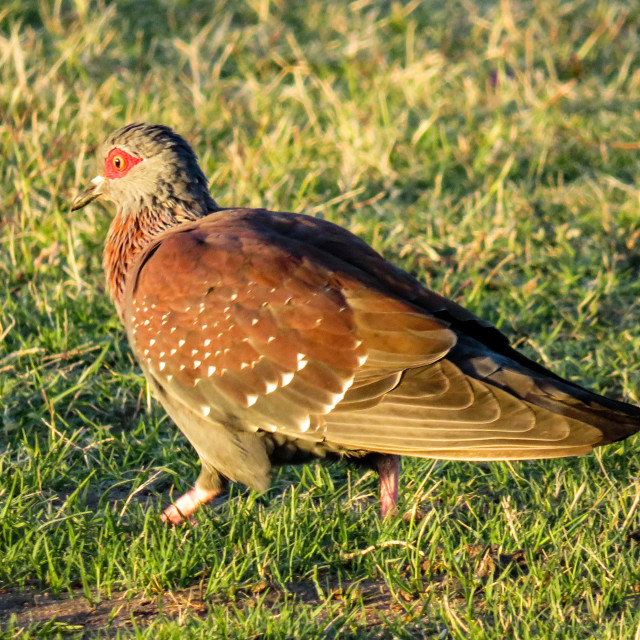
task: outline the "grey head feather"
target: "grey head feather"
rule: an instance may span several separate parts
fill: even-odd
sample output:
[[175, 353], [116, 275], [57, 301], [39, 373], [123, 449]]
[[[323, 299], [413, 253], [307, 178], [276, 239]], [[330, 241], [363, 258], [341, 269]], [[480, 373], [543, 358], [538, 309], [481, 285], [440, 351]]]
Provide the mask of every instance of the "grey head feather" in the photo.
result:
[[206, 178], [199, 166], [197, 156], [186, 140], [165, 125], [134, 123], [125, 126], [110, 134], [98, 153], [99, 166], [103, 168], [105, 159], [112, 148], [117, 147], [144, 161], [136, 165], [122, 178], [107, 180], [101, 185], [103, 195], [116, 203], [119, 210], [129, 213], [146, 210], [158, 214], [172, 212], [178, 222], [203, 216], [219, 208], [209, 192]]

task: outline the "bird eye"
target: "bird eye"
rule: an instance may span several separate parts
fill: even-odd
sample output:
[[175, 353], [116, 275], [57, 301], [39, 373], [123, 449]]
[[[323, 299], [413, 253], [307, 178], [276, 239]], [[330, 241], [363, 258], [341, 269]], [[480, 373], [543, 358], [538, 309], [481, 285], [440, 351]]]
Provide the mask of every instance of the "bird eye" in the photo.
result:
[[141, 162], [142, 158], [131, 155], [126, 151], [116, 147], [109, 152], [105, 160], [104, 177], [111, 179], [118, 179], [126, 176], [131, 169], [137, 164]]

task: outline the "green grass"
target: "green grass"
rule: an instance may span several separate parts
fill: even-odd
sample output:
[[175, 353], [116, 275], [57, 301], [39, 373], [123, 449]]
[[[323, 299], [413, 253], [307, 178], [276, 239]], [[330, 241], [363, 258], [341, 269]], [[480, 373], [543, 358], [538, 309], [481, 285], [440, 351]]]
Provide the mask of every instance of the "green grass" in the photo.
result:
[[149, 397], [103, 285], [100, 250], [112, 212], [96, 204], [71, 215], [69, 201], [95, 170], [91, 152], [111, 130], [130, 121], [162, 121], [185, 135], [197, 149], [218, 203], [310, 212], [348, 227], [393, 261], [502, 328], [520, 348], [557, 372], [602, 393], [640, 403], [640, 186], [640, 10], [633, 4], [588, 1], [492, 2], [292, 2], [263, 0], [178, 2], [8, 2], [0, 10], [0, 638], [430, 638], [640, 638], [640, 461], [637, 437], [581, 459], [486, 465], [405, 460], [401, 517], [385, 523], [378, 519], [376, 478], [337, 465], [282, 469], [265, 495], [232, 486], [228, 498], [199, 513], [197, 527], [164, 528], [158, 518], [171, 493], [187, 489], [197, 477], [197, 457]]

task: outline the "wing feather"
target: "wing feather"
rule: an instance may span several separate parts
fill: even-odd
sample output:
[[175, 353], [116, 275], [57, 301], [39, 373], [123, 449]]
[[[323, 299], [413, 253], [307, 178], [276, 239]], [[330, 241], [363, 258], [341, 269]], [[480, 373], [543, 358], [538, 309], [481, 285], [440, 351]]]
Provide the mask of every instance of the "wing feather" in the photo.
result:
[[[425, 289], [340, 229], [333, 244], [310, 237], [313, 222], [268, 214], [259, 216], [261, 227], [240, 214], [220, 215], [166, 234], [140, 258], [128, 295], [129, 320], [126, 328], [136, 355], [156, 386], [164, 406], [180, 406], [180, 417], [190, 409], [198, 415], [199, 433], [193, 436], [203, 448], [202, 425], [222, 425], [241, 432], [268, 431], [286, 439], [324, 443], [330, 451], [373, 451], [439, 458], [474, 459], [511, 459], [581, 454], [602, 440], [602, 432], [569, 415], [541, 406], [528, 401], [541, 395], [537, 383], [522, 372], [511, 373], [494, 359], [465, 346], [452, 358], [461, 333], [450, 324], [469, 327], [470, 334], [492, 340], [503, 353], [509, 346], [498, 331], [468, 312]], [[358, 264], [330, 252], [349, 240], [358, 249]], [[181, 427], [191, 440], [189, 423], [182, 418]], [[517, 382], [517, 392], [508, 389]]]

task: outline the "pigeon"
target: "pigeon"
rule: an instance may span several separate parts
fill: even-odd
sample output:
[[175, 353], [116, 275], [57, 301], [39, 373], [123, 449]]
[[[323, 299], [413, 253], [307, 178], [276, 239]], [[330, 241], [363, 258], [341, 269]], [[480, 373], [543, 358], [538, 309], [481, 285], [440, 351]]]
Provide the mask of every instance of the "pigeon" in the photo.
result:
[[198, 453], [202, 468], [194, 487], [163, 511], [163, 520], [176, 524], [191, 520], [195, 510], [221, 493], [229, 481], [266, 491], [273, 466], [342, 459], [379, 472], [381, 515], [393, 513], [396, 508], [401, 456], [472, 461], [540, 459], [579, 455], [634, 434], [640, 429], [640, 408], [593, 393], [557, 375], [511, 347], [507, 337], [487, 321], [424, 286], [344, 228], [317, 217], [257, 209], [220, 207], [212, 197], [195, 153], [185, 139], [164, 125], [135, 123], [112, 132], [98, 152], [99, 173], [72, 202], [74, 212], [100, 198], [114, 203], [116, 211], [105, 242], [104, 261], [107, 285], [134, 354], [155, 397]]

